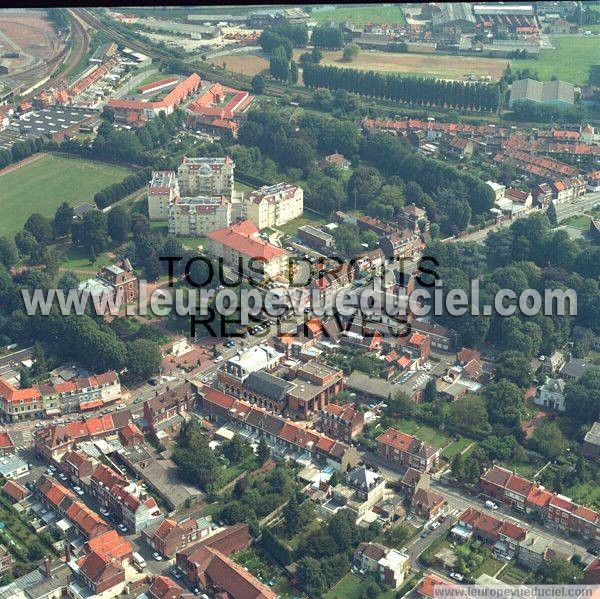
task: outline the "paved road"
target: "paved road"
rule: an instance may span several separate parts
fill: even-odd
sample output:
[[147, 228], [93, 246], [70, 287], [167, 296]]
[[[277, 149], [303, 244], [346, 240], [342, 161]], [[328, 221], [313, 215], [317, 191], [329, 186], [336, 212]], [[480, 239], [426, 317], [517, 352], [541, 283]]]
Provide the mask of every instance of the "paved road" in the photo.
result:
[[[496, 513], [504, 518], [531, 530], [537, 532], [554, 539], [556, 549], [560, 552], [570, 554], [576, 553], [582, 556], [583, 560], [587, 563], [593, 560], [594, 556], [587, 552], [587, 543], [580, 539], [574, 539], [565, 535], [553, 528], [548, 528], [542, 525], [523, 520], [517, 512], [505, 506], [500, 505]], [[439, 480], [431, 479], [431, 488], [442, 494], [448, 503], [448, 509], [450, 513], [459, 513], [472, 506], [485, 509], [485, 498], [472, 496]], [[359, 451], [365, 461], [377, 465], [382, 476], [391, 481], [399, 481], [404, 470], [394, 468], [374, 453]], [[428, 537], [417, 543], [411, 555], [421, 548], [421, 552], [435, 540], [438, 529]], [[448, 518], [447, 522], [452, 518]]]
[[557, 205], [556, 210], [557, 214], [557, 218], [559, 222], [563, 221], [573, 216], [577, 216], [589, 211], [600, 204], [600, 192], [592, 192], [594, 193], [589, 193], [581, 200], [577, 202]]

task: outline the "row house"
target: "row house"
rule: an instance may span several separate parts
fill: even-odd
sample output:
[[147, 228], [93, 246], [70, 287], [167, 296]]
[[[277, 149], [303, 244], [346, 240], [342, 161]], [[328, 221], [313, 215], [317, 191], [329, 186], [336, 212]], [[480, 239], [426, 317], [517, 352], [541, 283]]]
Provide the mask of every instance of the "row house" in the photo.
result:
[[148, 599], [191, 599], [192, 595], [187, 592], [172, 579], [167, 576], [159, 576], [155, 577], [145, 594]]
[[379, 243], [382, 250], [388, 260], [396, 260], [412, 258], [419, 250], [421, 243], [420, 237], [409, 229], [405, 229], [382, 236]]
[[174, 389], [167, 388], [166, 391], [144, 402], [143, 409], [144, 417], [151, 431], [159, 438], [176, 434], [180, 426], [191, 407], [193, 402], [193, 395], [190, 382], [187, 382]]
[[60, 467], [63, 473], [73, 482], [85, 481], [91, 477], [94, 471], [97, 462], [92, 458], [86, 454], [80, 451], [73, 450], [65, 453], [60, 460]]
[[[83, 585], [92, 591], [94, 597], [101, 599], [109, 599], [122, 593], [126, 585], [125, 570], [117, 561], [112, 559], [105, 553], [97, 551], [93, 551], [70, 565], [74, 572], [76, 581], [80, 581]], [[75, 587], [75, 581], [71, 581], [68, 590], [68, 595], [74, 597], [78, 597], [82, 596], [78, 585]]]
[[392, 463], [414, 468], [421, 472], [428, 472], [436, 467], [439, 461], [440, 454], [441, 450], [412, 436], [402, 432], [398, 431], [393, 428], [389, 429], [377, 437], [377, 454]]
[[85, 542], [83, 546], [83, 552], [87, 554], [95, 551], [103, 553], [120, 563], [121, 565], [125, 565], [131, 562], [133, 550], [131, 543], [120, 535], [113, 529], [112, 529]]
[[86, 420], [74, 421], [63, 424], [52, 424], [33, 431], [33, 442], [37, 454], [49, 461], [58, 461], [63, 454], [74, 448], [79, 441], [101, 439], [117, 435], [120, 429], [132, 422], [131, 412], [127, 410], [122, 410], [109, 414], [90, 418]]
[[85, 504], [77, 499], [71, 491], [48, 476], [43, 474], [36, 483], [36, 490], [41, 500], [45, 505], [70, 521], [84, 538], [91, 539], [104, 533], [110, 530], [110, 526], [97, 514], [93, 511]]
[[332, 403], [330, 403], [320, 411], [319, 429], [329, 437], [349, 443], [361, 435], [364, 427], [364, 414], [350, 404], [342, 406]]
[[341, 472], [345, 472], [349, 465], [354, 467], [358, 462], [358, 454], [355, 448], [309, 429], [303, 428], [281, 417], [205, 385], [199, 388], [198, 397], [198, 406], [208, 416], [209, 420], [219, 423], [235, 422], [248, 432], [264, 438], [277, 452], [282, 452], [288, 449], [297, 452], [310, 454], [314, 457], [324, 461]]
[[417, 207], [414, 202], [400, 208], [398, 215], [398, 224], [404, 229], [408, 229], [414, 234], [419, 235], [422, 233], [429, 231], [430, 225], [427, 215], [424, 209]]
[[150, 526], [158, 524], [164, 517], [154, 498], [148, 495], [134, 483], [130, 483], [127, 479], [111, 468], [103, 464], [99, 464], [93, 474], [90, 480], [91, 493], [98, 501], [102, 505], [113, 513], [131, 530], [137, 533]]
[[18, 389], [7, 381], [0, 379], [0, 415], [5, 422], [14, 422], [55, 416], [60, 414], [89, 409], [113, 402], [121, 397], [121, 385], [117, 374], [113, 370], [102, 374], [84, 377], [61, 383], [54, 384], [46, 383], [23, 389]]
[[397, 342], [398, 348], [402, 350], [404, 355], [408, 356], [412, 360], [416, 360], [421, 365], [425, 363], [429, 358], [431, 347], [431, 337], [426, 334], [418, 332], [414, 332], [406, 336], [399, 336]]
[[495, 465], [480, 477], [480, 487], [485, 494], [522, 511], [538, 514], [541, 519], [560, 529], [564, 529], [592, 540], [596, 543], [600, 542], [600, 515], [594, 510], [577, 504], [567, 497], [549, 491], [540, 486], [527, 480], [500, 466]]
[[177, 522], [171, 519], [165, 519], [158, 526], [147, 528], [142, 531], [142, 537], [150, 547], [161, 555], [166, 558], [171, 557], [183, 549], [209, 535], [212, 529], [211, 523], [203, 518], [188, 518]]
[[513, 557], [517, 553], [519, 543], [525, 539], [527, 534], [528, 530], [508, 521], [502, 520], [475, 508], [470, 507], [461, 514], [458, 519], [458, 526], [469, 531], [477, 539], [485, 543], [493, 546], [494, 553], [505, 557]]

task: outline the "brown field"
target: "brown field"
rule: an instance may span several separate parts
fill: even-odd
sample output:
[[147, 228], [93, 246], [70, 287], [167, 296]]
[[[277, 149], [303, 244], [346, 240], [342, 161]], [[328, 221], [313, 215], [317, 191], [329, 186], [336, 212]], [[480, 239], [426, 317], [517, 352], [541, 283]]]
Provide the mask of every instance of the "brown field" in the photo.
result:
[[[442, 78], [453, 79], [463, 79], [465, 75], [472, 74], [478, 76], [491, 76], [493, 80], [498, 80], [506, 66], [507, 60], [479, 57], [450, 56], [431, 54], [398, 54], [373, 51], [361, 51], [356, 59], [351, 62], [343, 62], [341, 51], [324, 52], [322, 64], [366, 70], [391, 72], [421, 75], [429, 75]], [[295, 51], [296, 59], [302, 51]]]
[[227, 70], [238, 73], [251, 76], [258, 74], [264, 69], [269, 69], [269, 61], [258, 51], [255, 53], [239, 53], [215, 57], [210, 59], [211, 63], [220, 67], [225, 63]]
[[9, 68], [11, 72], [18, 73], [21, 69], [31, 67], [49, 60], [60, 51], [61, 45], [51, 23], [46, 18], [45, 12], [41, 11], [7, 10], [0, 20], [0, 53], [19, 51], [21, 55], [18, 59], [8, 59]]

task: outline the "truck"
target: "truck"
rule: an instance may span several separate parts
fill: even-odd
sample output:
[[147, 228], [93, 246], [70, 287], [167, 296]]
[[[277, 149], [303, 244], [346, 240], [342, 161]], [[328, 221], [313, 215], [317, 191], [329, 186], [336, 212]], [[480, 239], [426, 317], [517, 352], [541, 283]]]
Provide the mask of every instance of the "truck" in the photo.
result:
[[490, 500], [486, 500], [485, 502], [485, 506], [490, 509], [495, 510], [499, 509], [498, 508], [498, 507], [494, 502]]
[[132, 559], [134, 568], [140, 572], [146, 567], [146, 562], [142, 556], [138, 553], [133, 551], [132, 555]]

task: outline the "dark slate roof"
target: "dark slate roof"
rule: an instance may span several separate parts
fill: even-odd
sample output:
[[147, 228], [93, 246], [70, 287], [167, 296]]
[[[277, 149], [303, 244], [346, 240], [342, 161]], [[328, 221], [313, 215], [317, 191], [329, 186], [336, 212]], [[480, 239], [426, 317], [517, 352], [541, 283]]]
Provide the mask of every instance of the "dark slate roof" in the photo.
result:
[[244, 388], [250, 391], [269, 398], [276, 401], [281, 401], [284, 397], [286, 393], [293, 385], [289, 382], [266, 372], [258, 371], [250, 374], [244, 382]]

